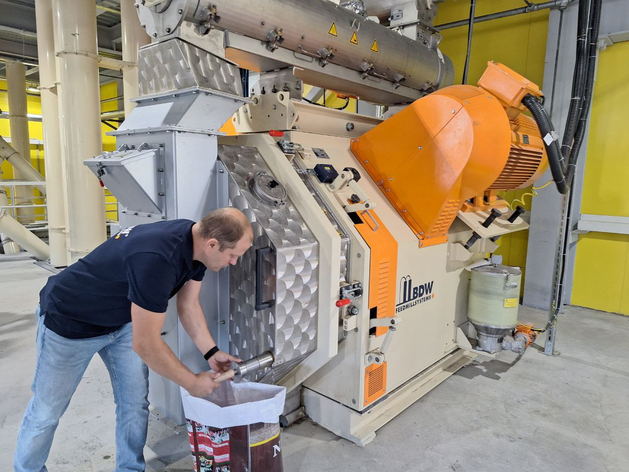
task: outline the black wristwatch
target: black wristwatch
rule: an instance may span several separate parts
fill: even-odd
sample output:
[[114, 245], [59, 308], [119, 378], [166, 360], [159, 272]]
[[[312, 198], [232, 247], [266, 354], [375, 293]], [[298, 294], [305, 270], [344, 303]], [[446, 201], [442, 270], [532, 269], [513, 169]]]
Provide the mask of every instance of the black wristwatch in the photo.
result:
[[209, 350], [204, 356], [205, 360], [209, 360], [213, 355], [220, 351], [220, 349], [216, 346], [215, 346]]

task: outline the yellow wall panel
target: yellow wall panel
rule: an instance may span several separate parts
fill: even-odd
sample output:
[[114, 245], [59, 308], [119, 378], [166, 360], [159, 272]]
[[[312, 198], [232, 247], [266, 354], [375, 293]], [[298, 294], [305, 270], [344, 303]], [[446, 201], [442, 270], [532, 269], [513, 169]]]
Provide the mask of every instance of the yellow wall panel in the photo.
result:
[[[118, 220], [117, 199], [106, 189], [105, 194], [106, 218], [112, 220]], [[102, 142], [104, 151], [114, 151], [116, 148], [115, 136], [109, 136], [106, 134], [114, 130], [102, 122]], [[118, 93], [117, 82], [113, 82], [108, 84], [101, 86], [100, 90], [101, 100], [105, 100], [117, 97]], [[113, 100], [107, 102], [101, 103], [101, 112], [114, 111], [118, 110], [118, 100]], [[117, 127], [119, 125], [112, 122], [113, 125]]]
[[[629, 101], [629, 42], [620, 43], [600, 52], [592, 107], [581, 209], [581, 213], [629, 217], [629, 199], [627, 195], [629, 176], [629, 165], [627, 159], [629, 152], [629, 142], [626, 138], [626, 106]], [[572, 304], [601, 310], [629, 315], [629, 236], [593, 232], [580, 237], [577, 248], [572, 299]]]
[[629, 166], [627, 158], [629, 154], [629, 141], [627, 137], [627, 106], [629, 102], [629, 42], [622, 42], [600, 52], [592, 109], [582, 201], [582, 213], [629, 217], [629, 200], [627, 191], [629, 179]]
[[572, 304], [609, 312], [620, 313], [625, 308], [625, 314], [629, 314], [629, 310], [626, 310], [629, 299], [626, 277], [628, 266], [629, 235], [620, 235], [600, 233], [591, 233], [580, 236], [577, 247], [576, 264], [572, 295]]

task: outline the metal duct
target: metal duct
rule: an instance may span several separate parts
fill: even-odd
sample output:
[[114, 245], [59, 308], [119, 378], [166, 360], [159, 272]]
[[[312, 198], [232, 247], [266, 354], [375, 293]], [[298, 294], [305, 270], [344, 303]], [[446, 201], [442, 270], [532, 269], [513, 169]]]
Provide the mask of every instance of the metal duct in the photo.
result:
[[[27, 181], [40, 182], [44, 182], [45, 180], [43, 176], [15, 149], [2, 137], [0, 135], [0, 164], [3, 160], [7, 160], [19, 173], [21, 177]], [[46, 194], [46, 187], [43, 185], [35, 187], [43, 193], [41, 194]]]
[[197, 25], [201, 31], [214, 27], [241, 34], [265, 42], [269, 51], [279, 47], [319, 59], [322, 67], [329, 62], [377, 77], [418, 90], [428, 91], [452, 84], [454, 73], [451, 61], [436, 48], [432, 49], [422, 43], [412, 40], [326, 0], [217, 0], [173, 0], [168, 3], [163, 2], [147, 7], [138, 0], [140, 21], [152, 37], [163, 37], [176, 36], [179, 25], [185, 20]]
[[0, 209], [0, 233], [4, 234], [17, 243], [39, 260], [47, 260], [50, 256], [49, 247], [40, 239], [22, 225], [16, 220], [4, 209]]

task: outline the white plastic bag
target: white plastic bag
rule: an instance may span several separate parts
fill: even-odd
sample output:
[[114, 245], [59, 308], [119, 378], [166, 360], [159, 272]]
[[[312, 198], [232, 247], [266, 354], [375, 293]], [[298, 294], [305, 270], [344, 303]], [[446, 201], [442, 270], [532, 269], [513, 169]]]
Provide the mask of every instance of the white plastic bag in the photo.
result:
[[284, 407], [286, 392], [286, 388], [278, 386], [252, 382], [242, 382], [238, 383], [226, 381], [210, 395], [204, 398], [193, 397], [185, 389], [181, 388], [182, 399], [185, 417], [198, 423], [216, 428], [227, 428], [237, 426], [249, 425], [257, 423], [277, 423]]

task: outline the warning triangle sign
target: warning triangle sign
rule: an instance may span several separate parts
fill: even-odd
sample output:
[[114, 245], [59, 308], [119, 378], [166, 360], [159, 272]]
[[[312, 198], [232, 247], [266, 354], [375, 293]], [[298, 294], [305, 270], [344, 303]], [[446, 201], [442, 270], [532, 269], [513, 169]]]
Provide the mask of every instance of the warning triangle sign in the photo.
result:
[[354, 31], [349, 42], [353, 44], [358, 45], [358, 41], [356, 32]]
[[329, 34], [334, 36], [336, 37], [338, 36], [337, 31], [337, 29], [335, 23], [333, 22], [328, 32]]
[[377, 42], [375, 39], [371, 48], [371, 52], [372, 51], [377, 53], [379, 51], [378, 48]]

